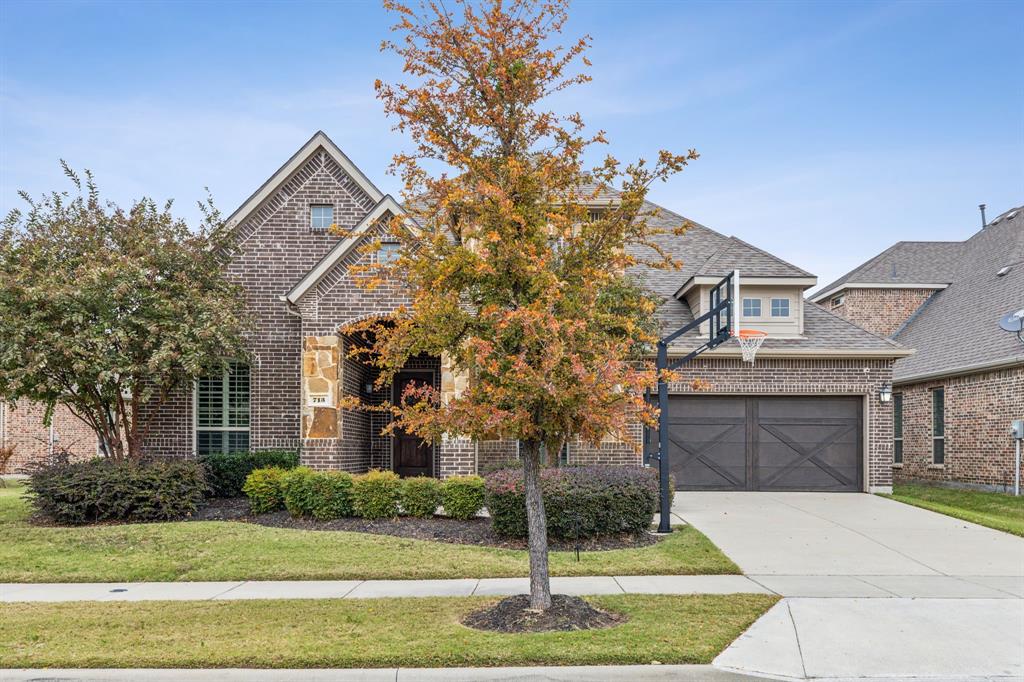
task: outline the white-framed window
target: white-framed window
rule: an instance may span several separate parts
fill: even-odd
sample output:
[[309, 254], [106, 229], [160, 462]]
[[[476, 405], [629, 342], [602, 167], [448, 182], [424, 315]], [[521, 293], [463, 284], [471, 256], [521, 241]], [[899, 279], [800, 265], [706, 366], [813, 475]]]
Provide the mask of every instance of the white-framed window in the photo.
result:
[[761, 317], [761, 299], [753, 298], [743, 298], [742, 303], [742, 313], [743, 317]]
[[787, 298], [771, 298], [771, 317], [790, 317], [790, 300]]
[[933, 464], [938, 465], [944, 464], [945, 456], [945, 445], [944, 432], [945, 412], [944, 389], [940, 388], [936, 388], [932, 390], [932, 454]]
[[390, 241], [386, 241], [381, 243], [376, 253], [376, 258], [378, 263], [392, 263], [398, 259], [400, 250], [400, 245], [398, 242]]
[[903, 394], [899, 393], [895, 393], [892, 397], [893, 409], [893, 425], [894, 443], [893, 460], [894, 464], [903, 464]]
[[830, 302], [831, 307], [835, 308], [843, 305], [845, 301], [845, 295], [841, 294], [832, 298]]
[[248, 364], [232, 361], [223, 372], [198, 378], [195, 383], [194, 401], [195, 447], [198, 455], [222, 452], [226, 453], [248, 451], [250, 442], [250, 370]]
[[334, 223], [333, 205], [312, 205], [310, 208], [310, 225], [312, 229], [321, 230], [328, 230]]

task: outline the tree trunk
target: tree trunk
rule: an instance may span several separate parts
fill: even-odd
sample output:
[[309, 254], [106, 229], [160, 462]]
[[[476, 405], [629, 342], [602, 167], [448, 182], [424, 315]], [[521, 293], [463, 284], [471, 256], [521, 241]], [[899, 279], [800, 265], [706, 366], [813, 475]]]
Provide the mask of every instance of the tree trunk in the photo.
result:
[[540, 443], [536, 441], [527, 441], [522, 444], [521, 452], [524, 474], [525, 499], [528, 527], [528, 543], [530, 566], [530, 605], [532, 609], [545, 610], [551, 607], [551, 596], [548, 560], [548, 549], [547, 528], [544, 504], [540, 486], [540, 472], [541, 468]]

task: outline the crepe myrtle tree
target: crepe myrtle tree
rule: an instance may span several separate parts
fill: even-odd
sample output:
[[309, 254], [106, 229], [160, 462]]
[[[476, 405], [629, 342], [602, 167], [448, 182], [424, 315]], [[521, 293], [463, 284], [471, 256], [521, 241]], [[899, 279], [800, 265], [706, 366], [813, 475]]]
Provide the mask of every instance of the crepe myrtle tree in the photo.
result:
[[[429, 385], [410, 386], [392, 406], [393, 425], [435, 442], [446, 435], [519, 440], [528, 518], [532, 609], [550, 608], [546, 521], [539, 483], [544, 451], [555, 464], [560, 446], [572, 437], [596, 444], [610, 433], [623, 437], [630, 416], [652, 422], [657, 413], [644, 401], [644, 391], [656, 382], [656, 373], [637, 351], [655, 340], [651, 323], [657, 303], [625, 275], [630, 266], [678, 267], [659, 245], [645, 196], [650, 185], [679, 171], [698, 154], [661, 152], [654, 163], [639, 161], [625, 167], [610, 156], [594, 168], [584, 168], [584, 152], [606, 140], [602, 132], [587, 136], [580, 114], [558, 115], [544, 106], [552, 95], [586, 83], [588, 36], [561, 47], [556, 42], [568, 17], [566, 1], [427, 2], [414, 7], [388, 0], [384, 6], [397, 16], [397, 39], [382, 46], [404, 59], [404, 82], [376, 84], [377, 93], [397, 130], [411, 136], [412, 150], [394, 157], [392, 171], [403, 179], [406, 215], [393, 217], [386, 228], [401, 245], [397, 259], [361, 269], [360, 278], [368, 288], [390, 279], [405, 283], [412, 299], [385, 323], [360, 323], [372, 345], [369, 357], [381, 370], [380, 383], [390, 382], [409, 358], [423, 353], [448, 357], [456, 369], [469, 375], [468, 389], [457, 395], [442, 394]], [[603, 185], [622, 188], [614, 200], [601, 201]]]
[[38, 199], [21, 192], [28, 209], [7, 214], [0, 233], [0, 397], [11, 402], [23, 397], [46, 405], [48, 421], [55, 405], [62, 404], [94, 430], [107, 456], [118, 459], [139, 458], [148, 430], [162, 402], [206, 372], [222, 370], [228, 360], [244, 357], [243, 334], [247, 325], [243, 299], [238, 288], [224, 277], [222, 270], [228, 235], [210, 199], [200, 205], [205, 219], [196, 231], [171, 215], [171, 201], [160, 207], [148, 197], [133, 202], [127, 210], [101, 198], [91, 172], [84, 172], [84, 181], [62, 160], [61, 165], [75, 192], [53, 192]]

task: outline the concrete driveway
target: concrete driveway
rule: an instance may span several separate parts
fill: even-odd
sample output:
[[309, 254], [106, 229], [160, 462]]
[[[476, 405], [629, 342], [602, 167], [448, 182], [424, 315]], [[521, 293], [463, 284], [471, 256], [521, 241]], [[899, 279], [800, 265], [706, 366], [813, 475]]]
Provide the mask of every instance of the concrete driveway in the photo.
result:
[[701, 492], [678, 494], [672, 512], [705, 533], [755, 581], [785, 597], [715, 660], [715, 665], [728, 670], [794, 679], [900, 678], [935, 677], [963, 680], [1024, 679], [1024, 539], [876, 496], [858, 494]]

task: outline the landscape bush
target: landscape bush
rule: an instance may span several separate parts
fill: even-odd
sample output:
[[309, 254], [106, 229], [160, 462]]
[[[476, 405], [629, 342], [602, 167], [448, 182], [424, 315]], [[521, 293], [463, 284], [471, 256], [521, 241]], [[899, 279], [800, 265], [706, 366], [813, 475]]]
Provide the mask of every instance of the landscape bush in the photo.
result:
[[355, 514], [366, 519], [394, 518], [398, 516], [401, 494], [401, 479], [392, 471], [372, 470], [364, 474], [353, 477], [352, 499]]
[[283, 478], [288, 470], [278, 467], [268, 467], [253, 470], [248, 476], [243, 487], [243, 491], [249, 500], [251, 511], [256, 514], [265, 513], [278, 510], [284, 507]]
[[421, 476], [401, 480], [401, 509], [406, 514], [418, 518], [432, 518], [441, 502], [441, 483], [437, 479]]
[[56, 464], [35, 469], [28, 479], [27, 486], [32, 504], [37, 511], [61, 524], [76, 525], [107, 521], [157, 521], [179, 519], [195, 513], [208, 491], [204, 467], [195, 460], [118, 461], [106, 459], [95, 459], [85, 462]]
[[288, 512], [294, 517], [311, 517], [315, 503], [315, 497], [314, 480], [317, 473], [308, 467], [297, 467], [286, 471], [281, 480], [281, 486], [284, 505]]
[[353, 478], [350, 473], [339, 471], [315, 472], [312, 482], [312, 493], [311, 514], [313, 518], [321, 521], [353, 516], [352, 492], [353, 486]]
[[441, 488], [441, 501], [445, 514], [452, 518], [460, 520], [467, 520], [474, 517], [485, 505], [485, 484], [483, 478], [473, 475], [450, 477], [443, 482]]
[[299, 458], [297, 451], [279, 450], [263, 450], [261, 451], [207, 454], [199, 458], [206, 470], [206, 476], [210, 490], [209, 495], [213, 497], [229, 498], [241, 496], [246, 479], [253, 470], [272, 467], [291, 469], [298, 466]]
[[[540, 474], [549, 537], [560, 539], [589, 538], [608, 535], [639, 534], [648, 531], [658, 502], [658, 483], [656, 471], [641, 467], [609, 466], [547, 468]], [[505, 537], [527, 537], [527, 523], [522, 471], [504, 470], [488, 475], [485, 480], [487, 506], [495, 533]]]

